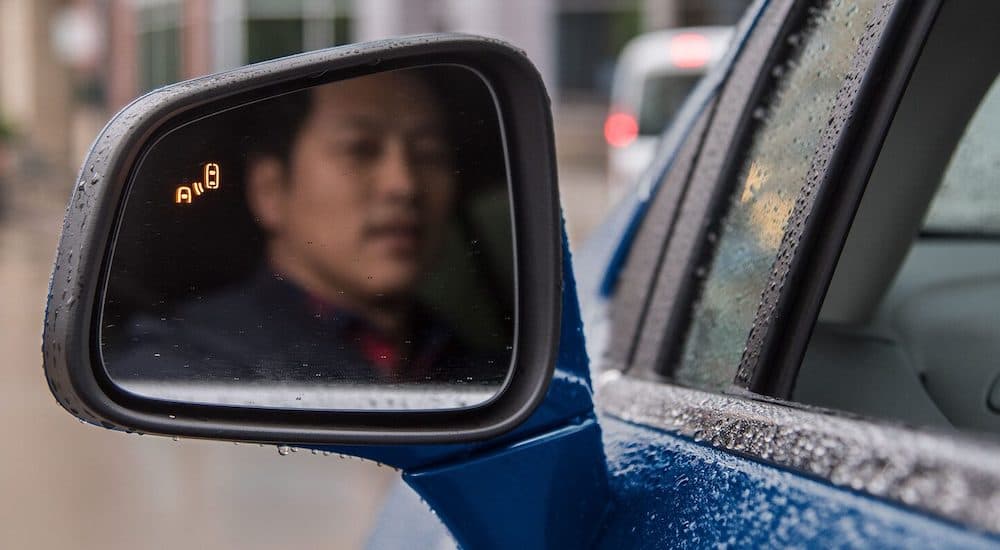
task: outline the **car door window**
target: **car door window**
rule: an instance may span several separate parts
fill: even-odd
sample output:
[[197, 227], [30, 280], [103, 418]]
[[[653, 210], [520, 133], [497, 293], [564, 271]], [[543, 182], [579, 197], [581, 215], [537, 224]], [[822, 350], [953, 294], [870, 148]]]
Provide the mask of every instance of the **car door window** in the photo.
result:
[[788, 37], [789, 42], [798, 48], [798, 55], [774, 68], [771, 76], [779, 80], [769, 99], [754, 110], [753, 115], [759, 124], [733, 186], [728, 206], [718, 230], [709, 234], [708, 239], [717, 245], [708, 265], [698, 269], [697, 275], [705, 277], [700, 297], [694, 304], [690, 326], [674, 377], [679, 382], [697, 387], [721, 390], [731, 385], [783, 235], [797, 197], [807, 181], [807, 173], [839, 90], [848, 73], [866, 23], [871, 17], [875, 2], [834, 0], [813, 10], [803, 31]]
[[1000, 78], [991, 86], [957, 146], [942, 180], [941, 185], [931, 205], [924, 227], [924, 234], [981, 236], [985, 237], [1000, 235]]
[[[898, 265], [887, 252], [864, 268], [838, 267], [805, 356], [793, 396], [796, 400], [873, 416], [887, 417], [914, 424], [1000, 433], [1000, 305], [1000, 123], [1000, 79], [993, 80], [949, 156], [946, 138], [939, 144], [948, 158], [942, 177], [894, 182], [875, 173], [869, 186], [895, 184], [897, 197], [888, 204], [879, 204], [879, 193], [866, 193], [857, 217], [863, 220], [877, 208], [881, 224], [855, 224], [842, 257], [845, 264], [856, 264], [860, 251], [854, 243], [875, 238], [874, 231], [885, 236], [885, 252], [902, 246], [905, 257]], [[865, 307], [847, 307], [850, 298], [844, 295], [865, 296]], [[873, 289], [884, 272], [892, 277], [887, 287]], [[907, 217], [914, 217], [918, 227], [906, 235]], [[892, 233], [905, 233], [897, 246]], [[899, 118], [908, 118], [905, 109]]]
[[659, 74], [652, 75], [644, 82], [641, 97], [638, 122], [640, 135], [649, 136], [656, 136], [662, 133], [669, 125], [673, 116], [701, 78], [702, 74], [698, 73], [693, 75]]

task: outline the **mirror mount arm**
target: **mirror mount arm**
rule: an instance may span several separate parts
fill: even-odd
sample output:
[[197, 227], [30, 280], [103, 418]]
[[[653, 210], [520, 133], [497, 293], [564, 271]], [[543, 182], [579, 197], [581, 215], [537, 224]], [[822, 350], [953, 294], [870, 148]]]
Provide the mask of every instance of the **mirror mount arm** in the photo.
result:
[[[593, 548], [609, 508], [610, 494], [600, 431], [596, 418], [592, 414], [579, 422], [509, 446], [458, 465], [446, 465], [405, 473], [403, 478], [431, 507], [446, 526], [461, 548], [543, 548], [555, 545], [570, 548]], [[511, 479], [511, 472], [517, 472], [517, 481]]]
[[[316, 448], [326, 451], [365, 457], [403, 469], [403, 480], [432, 508], [462, 548], [529, 548], [553, 546], [548, 537], [558, 533], [560, 547], [592, 548], [604, 524], [610, 502], [609, 474], [600, 429], [594, 411], [588, 361], [583, 340], [582, 321], [566, 235], [563, 227], [563, 249], [562, 322], [556, 371], [543, 402], [526, 422], [504, 438], [504, 445], [468, 444], [464, 445], [359, 447], [336, 446]], [[384, 517], [380, 525], [396, 525], [392, 517]], [[518, 472], [519, 479], [511, 483], [510, 472]]]

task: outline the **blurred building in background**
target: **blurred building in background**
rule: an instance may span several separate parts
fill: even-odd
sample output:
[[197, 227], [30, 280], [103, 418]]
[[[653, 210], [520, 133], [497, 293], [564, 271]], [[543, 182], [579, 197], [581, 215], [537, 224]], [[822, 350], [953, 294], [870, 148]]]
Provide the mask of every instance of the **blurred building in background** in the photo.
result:
[[458, 31], [498, 36], [526, 50], [543, 74], [556, 103], [560, 155], [574, 158], [603, 160], [600, 131], [616, 55], [630, 38], [644, 31], [680, 26], [735, 23], [749, 0], [129, 0], [0, 0], [0, 116], [43, 159], [65, 159], [67, 167], [74, 167], [107, 117], [138, 95], [165, 84], [289, 54], [341, 44], [423, 32]]

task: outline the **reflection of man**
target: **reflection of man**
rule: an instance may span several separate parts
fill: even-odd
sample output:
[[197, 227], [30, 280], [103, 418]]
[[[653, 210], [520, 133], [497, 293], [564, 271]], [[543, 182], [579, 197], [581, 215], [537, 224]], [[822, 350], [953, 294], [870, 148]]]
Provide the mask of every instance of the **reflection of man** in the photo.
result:
[[384, 333], [398, 339], [406, 327], [413, 288], [440, 243], [454, 193], [453, 171], [440, 108], [430, 90], [411, 74], [395, 72], [354, 79], [319, 88], [313, 92], [311, 110], [292, 139], [286, 159], [269, 150], [258, 154], [248, 163], [248, 196], [252, 211], [267, 234], [266, 254], [271, 268], [289, 278], [314, 298], [361, 315]]
[[[251, 131], [246, 171], [247, 197], [251, 212], [266, 235], [265, 263], [252, 280], [178, 309], [175, 331], [165, 338], [160, 325], [140, 328], [140, 341], [162, 343], [167, 351], [157, 355], [167, 373], [176, 370], [176, 358], [205, 367], [182, 373], [186, 378], [223, 376], [285, 379], [332, 377], [355, 383], [373, 380], [402, 382], [462, 380], [484, 366], [462, 350], [447, 328], [415, 303], [413, 290], [439, 250], [455, 197], [454, 165], [443, 110], [431, 88], [412, 71], [396, 71], [347, 80], [258, 104], [262, 117]], [[487, 374], [498, 383], [505, 373], [494, 365]], [[143, 369], [142, 376], [156, 376], [154, 370]]]

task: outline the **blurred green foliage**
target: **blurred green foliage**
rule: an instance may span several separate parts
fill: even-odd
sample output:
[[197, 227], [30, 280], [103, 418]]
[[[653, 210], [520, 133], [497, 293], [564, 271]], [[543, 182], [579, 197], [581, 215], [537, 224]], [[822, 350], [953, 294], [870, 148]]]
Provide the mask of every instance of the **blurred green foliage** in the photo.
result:
[[0, 116], [0, 144], [4, 144], [13, 142], [17, 134], [14, 125], [6, 119]]

